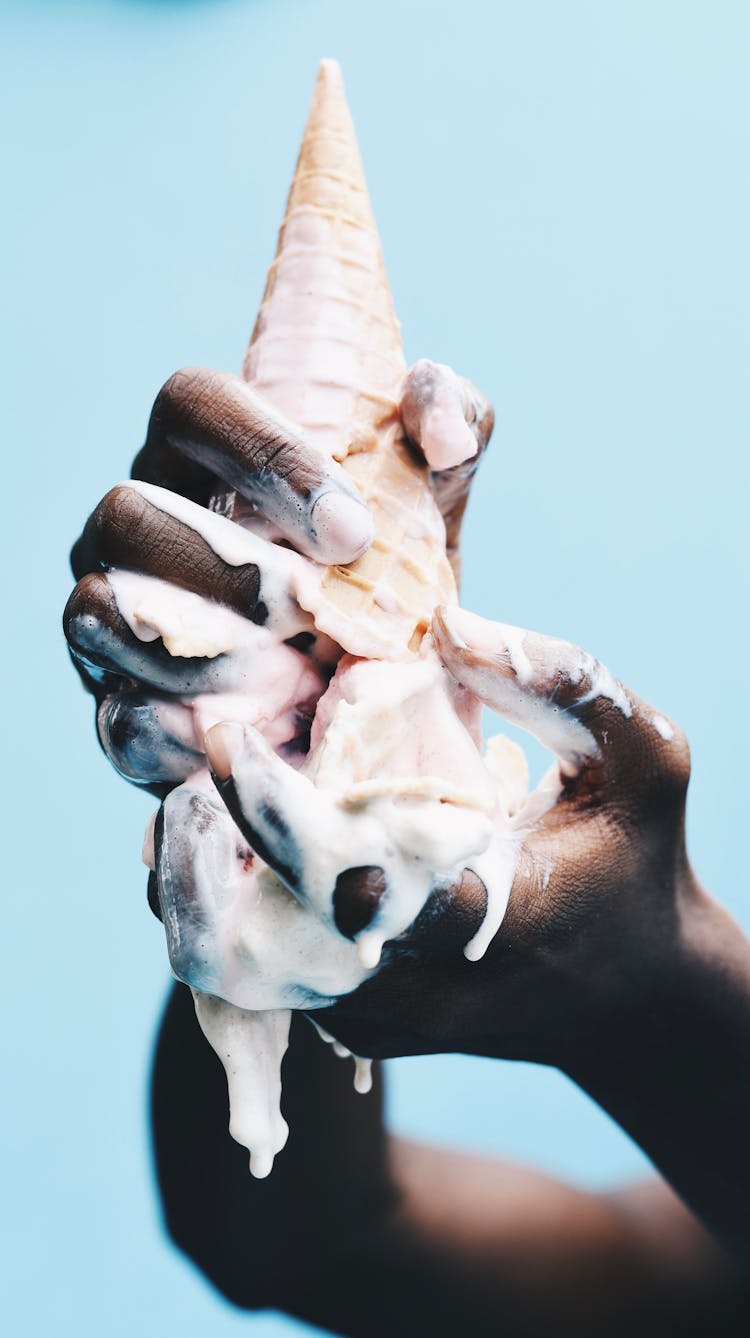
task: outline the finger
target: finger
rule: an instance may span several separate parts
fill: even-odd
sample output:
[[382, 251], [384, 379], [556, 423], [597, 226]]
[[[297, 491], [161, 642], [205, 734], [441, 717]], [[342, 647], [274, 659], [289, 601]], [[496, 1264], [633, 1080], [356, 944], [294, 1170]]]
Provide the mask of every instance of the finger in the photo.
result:
[[[208, 730], [203, 741], [216, 784], [230, 812], [250, 844], [301, 902], [314, 908], [324, 921], [334, 924], [343, 936], [356, 941], [360, 960], [367, 969], [377, 966], [384, 943], [401, 935], [414, 921], [435, 884], [428, 857], [419, 859], [417, 825], [414, 813], [400, 814], [397, 809], [369, 813], [366, 806], [347, 807], [334, 792], [317, 788], [309, 778], [284, 763], [255, 730], [227, 720]], [[442, 817], [434, 811], [431, 832]], [[455, 855], [442, 862], [449, 867], [457, 863]]]
[[[125, 483], [112, 488], [94, 510], [70, 555], [75, 579], [107, 567], [124, 567], [154, 575], [229, 606], [251, 618], [258, 602], [260, 581], [258, 567], [250, 562], [232, 565], [224, 561], [198, 530], [158, 505], [159, 500], [166, 502], [160, 491], [154, 490], [153, 498], [137, 485]], [[200, 519], [200, 509], [196, 508], [196, 521]]]
[[[63, 617], [64, 631], [73, 654], [89, 674], [98, 672], [115, 676], [115, 682], [133, 679], [161, 692], [187, 696], [208, 692], [230, 692], [240, 689], [247, 672], [241, 649], [251, 652], [253, 635], [265, 632], [226, 609], [206, 603], [199, 620], [195, 605], [198, 597], [147, 577], [136, 578], [132, 572], [107, 573], [91, 573], [78, 583], [68, 601]], [[175, 653], [170, 653], [153, 625], [172, 628], [172, 637], [166, 636]], [[187, 656], [177, 653], [182, 645], [192, 653]]]
[[156, 577], [230, 608], [260, 624], [268, 624], [283, 640], [309, 629], [311, 619], [302, 612], [296, 599], [315, 577], [298, 555], [263, 539], [222, 516], [216, 515], [175, 493], [144, 483], [123, 483], [112, 489], [95, 509], [70, 557], [77, 578], [105, 567], [124, 568]]
[[[227, 717], [260, 723], [275, 749], [292, 764], [300, 765], [309, 749], [310, 730], [315, 707], [313, 701], [297, 700], [298, 684], [288, 681], [283, 696], [269, 702], [267, 693], [262, 692], [259, 699], [248, 693], [225, 695], [203, 694], [186, 702], [134, 690], [116, 690], [102, 697], [97, 710], [97, 730], [103, 750], [120, 775], [135, 783], [153, 788], [155, 793], [163, 794], [165, 789], [183, 781], [206, 764], [201, 742], [206, 729]], [[297, 667], [289, 660], [286, 665], [288, 680]], [[298, 670], [298, 683], [306, 687], [306, 675]]]
[[286, 885], [302, 900], [314, 900], [325, 906], [332, 889], [316, 885], [315, 853], [325, 841], [329, 820], [326, 799], [307, 778], [278, 758], [257, 731], [234, 722], [222, 722], [207, 730], [204, 741], [207, 758], [220, 794], [238, 826], [255, 851], [270, 865]]
[[156, 874], [153, 870], [149, 870], [147, 881], [147, 903], [154, 916], [161, 922], [162, 916], [158, 893], [158, 883]]
[[128, 679], [118, 672], [107, 670], [89, 660], [69, 645], [68, 650], [71, 661], [86, 691], [93, 695], [97, 705], [108, 695], [117, 693], [126, 689], [129, 685]]
[[138, 784], [179, 784], [206, 763], [196, 743], [192, 711], [182, 703], [133, 691], [120, 693], [106, 697], [97, 710], [97, 731], [104, 751], [118, 772], [125, 778]]
[[410, 439], [421, 448], [432, 470], [433, 490], [445, 523], [448, 554], [456, 569], [461, 525], [473, 477], [481, 456], [489, 441], [494, 423], [494, 413], [491, 405], [471, 383], [459, 377], [447, 366], [420, 359], [410, 370], [403, 385], [400, 409], [405, 430]]
[[472, 388], [458, 377], [448, 366], [421, 359], [408, 371], [402, 388], [400, 410], [404, 428], [410, 439], [421, 448], [430, 467], [437, 472], [458, 465], [476, 456], [479, 448], [478, 433], [474, 430], [477, 425], [477, 407], [472, 395]]
[[176, 976], [184, 982], [209, 993], [223, 994], [226, 988], [222, 973], [225, 967], [219, 942], [224, 914], [236, 893], [235, 874], [243, 866], [244, 842], [217, 795], [195, 787], [192, 781], [175, 789], [167, 796], [157, 817], [154, 830], [154, 843], [159, 912], [165, 927], [170, 963]]
[[[370, 927], [380, 911], [389, 886], [385, 870], [374, 862], [350, 867], [351, 853], [356, 847], [350, 823], [339, 815], [334, 800], [278, 757], [256, 730], [225, 721], [208, 730], [203, 741], [214, 779], [228, 809], [248, 841], [299, 900], [312, 905], [346, 937], [353, 940]], [[361, 938], [362, 952], [370, 965], [366, 937]], [[377, 957], [385, 936], [378, 938]], [[369, 954], [375, 953], [374, 942], [369, 944]]]
[[435, 1037], [455, 1037], [455, 1049], [462, 1049], [460, 1030], [465, 1022], [465, 1010], [456, 1001], [466, 997], [465, 950], [481, 925], [487, 909], [486, 885], [469, 869], [451, 881], [439, 883], [407, 934], [390, 944], [379, 969], [353, 992], [339, 998], [332, 1006], [313, 1015], [313, 1019], [356, 1053], [365, 1053], [384, 1058], [402, 1054], [424, 1054], [435, 1048]]
[[[300, 550], [322, 563], [350, 563], [370, 545], [374, 534], [370, 511], [342, 469], [282, 418], [243, 381], [226, 373], [189, 367], [171, 376], [160, 393], [153, 408], [145, 446], [134, 463], [133, 477], [181, 491], [181, 460], [211, 471], [256, 506]], [[198, 487], [199, 500], [208, 500]]]
[[214, 994], [242, 1008], [265, 1010], [279, 1007], [316, 1008], [355, 987], [364, 978], [356, 947], [344, 941], [331, 924], [322, 921], [313, 907], [305, 907], [252, 852], [204, 771], [168, 794], [154, 825], [154, 850], [159, 912], [165, 926], [172, 969], [178, 977], [195, 988]]
[[562, 772], [571, 777], [586, 769], [596, 769], [632, 782], [643, 770], [646, 753], [653, 759], [671, 743], [653, 722], [659, 718], [620, 684], [599, 661], [577, 647], [563, 641], [483, 619], [458, 608], [437, 609], [433, 622], [433, 633], [439, 653], [452, 675], [506, 719], [529, 731], [558, 756]]

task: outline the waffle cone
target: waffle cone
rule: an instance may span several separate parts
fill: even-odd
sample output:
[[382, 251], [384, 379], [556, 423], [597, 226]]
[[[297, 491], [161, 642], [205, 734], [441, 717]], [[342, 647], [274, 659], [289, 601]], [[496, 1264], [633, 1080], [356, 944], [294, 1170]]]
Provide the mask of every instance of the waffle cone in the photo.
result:
[[401, 337], [339, 65], [328, 59], [321, 64], [274, 261], [243, 366], [243, 375], [262, 395], [348, 471], [373, 511], [376, 538], [369, 552], [348, 567], [327, 567], [322, 578], [323, 603], [314, 610], [317, 626], [354, 653], [393, 659], [417, 649], [437, 603], [455, 599], [455, 583], [445, 552], [444, 527], [429, 486], [428, 470], [404, 439], [397, 408], [405, 367]]

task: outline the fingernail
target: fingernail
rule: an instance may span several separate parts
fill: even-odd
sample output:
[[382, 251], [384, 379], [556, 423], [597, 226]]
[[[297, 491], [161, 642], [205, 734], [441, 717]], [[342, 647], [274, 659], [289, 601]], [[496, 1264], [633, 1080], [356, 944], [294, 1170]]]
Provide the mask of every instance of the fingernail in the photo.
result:
[[467, 650], [467, 641], [462, 633], [460, 625], [460, 610], [455, 606], [440, 605], [435, 609], [433, 621], [436, 638], [443, 642], [447, 641], [455, 650]]
[[428, 463], [433, 470], [441, 471], [458, 465], [476, 456], [478, 449], [477, 441], [466, 421], [460, 408], [457, 404], [449, 409], [440, 408], [425, 418], [422, 430], [421, 445]]
[[436, 611], [438, 618], [437, 634], [443, 641], [447, 640], [454, 649], [463, 651], [469, 649], [481, 653], [501, 654], [508, 649], [509, 634], [515, 632], [517, 636], [523, 637], [524, 633], [521, 629], [511, 629], [502, 624], [490, 621], [457, 606], [440, 606]]
[[322, 560], [345, 564], [353, 561], [369, 547], [374, 537], [374, 526], [371, 514], [365, 503], [344, 493], [331, 490], [321, 495], [312, 506], [312, 519], [317, 543]]
[[207, 732], [204, 738], [204, 745], [209, 765], [219, 781], [227, 781], [232, 774], [233, 764], [244, 747], [244, 728], [236, 722], [225, 721], [212, 726]]

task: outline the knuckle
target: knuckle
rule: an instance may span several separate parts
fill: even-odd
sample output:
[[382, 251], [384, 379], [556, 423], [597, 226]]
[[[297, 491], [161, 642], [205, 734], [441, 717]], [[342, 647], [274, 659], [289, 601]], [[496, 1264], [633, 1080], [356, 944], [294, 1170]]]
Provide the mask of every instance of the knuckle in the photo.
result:
[[424, 358], [414, 363], [408, 371], [404, 380], [401, 395], [401, 414], [407, 418], [413, 431], [416, 427], [419, 413], [427, 407], [434, 396], [436, 381], [439, 375], [437, 365], [429, 360]]
[[165, 408], [181, 407], [186, 401], [192, 399], [196, 393], [201, 387], [205, 377], [204, 370], [196, 366], [189, 366], [177, 370], [166, 380], [156, 398], [155, 405]]
[[147, 504], [145, 499], [134, 489], [124, 484], [118, 484], [109, 491], [98, 505], [94, 513], [94, 520], [98, 536], [105, 542], [108, 536], [116, 536], [131, 535], [134, 529], [139, 528], [142, 523]]
[[346, 937], [352, 939], [369, 925], [386, 890], [386, 878], [382, 867], [369, 865], [349, 868], [340, 873], [336, 881], [333, 897], [334, 919], [339, 932]]
[[99, 698], [103, 692], [122, 686], [123, 676], [128, 671], [121, 669], [114, 652], [110, 630], [116, 623], [118, 615], [112, 591], [105, 575], [101, 573], [90, 573], [79, 582], [71, 593], [63, 613], [63, 631], [77, 670], [86, 688]]
[[673, 736], [664, 746], [661, 750], [661, 768], [664, 781], [677, 790], [684, 793], [688, 787], [691, 775], [691, 750], [686, 734], [679, 726], [672, 726]]
[[111, 591], [105, 577], [100, 573], [89, 573], [76, 584], [67, 602], [63, 615], [63, 627], [68, 642], [75, 640], [72, 633], [73, 625], [77, 619], [98, 614], [111, 603]]
[[680, 810], [684, 804], [691, 775], [691, 755], [687, 737], [679, 727], [670, 724], [668, 738], [656, 730], [650, 722], [644, 722], [638, 746], [633, 748], [625, 779], [636, 808], [643, 804], [652, 815], [675, 806]]
[[72, 591], [66, 603], [63, 613], [63, 629], [66, 639], [70, 644], [72, 641], [72, 627], [76, 618], [81, 612], [82, 604], [81, 587], [88, 578], [84, 577], [82, 581], [78, 582]]
[[414, 363], [407, 374], [407, 383], [418, 384], [432, 381], [438, 377], [439, 373], [438, 365], [432, 360], [425, 358], [421, 358]]
[[169, 432], [169, 425], [182, 422], [194, 415], [197, 405], [203, 398], [212, 383], [211, 374], [201, 367], [189, 366], [174, 372], [162, 386], [154, 402], [151, 414], [150, 433]]

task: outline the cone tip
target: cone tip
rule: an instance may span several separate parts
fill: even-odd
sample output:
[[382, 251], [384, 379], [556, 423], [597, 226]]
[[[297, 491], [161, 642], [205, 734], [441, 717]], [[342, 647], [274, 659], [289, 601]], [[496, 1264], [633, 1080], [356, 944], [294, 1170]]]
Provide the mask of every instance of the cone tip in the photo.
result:
[[341, 65], [337, 59], [330, 57], [325, 57], [320, 60], [318, 75], [318, 79], [336, 80], [343, 83]]

